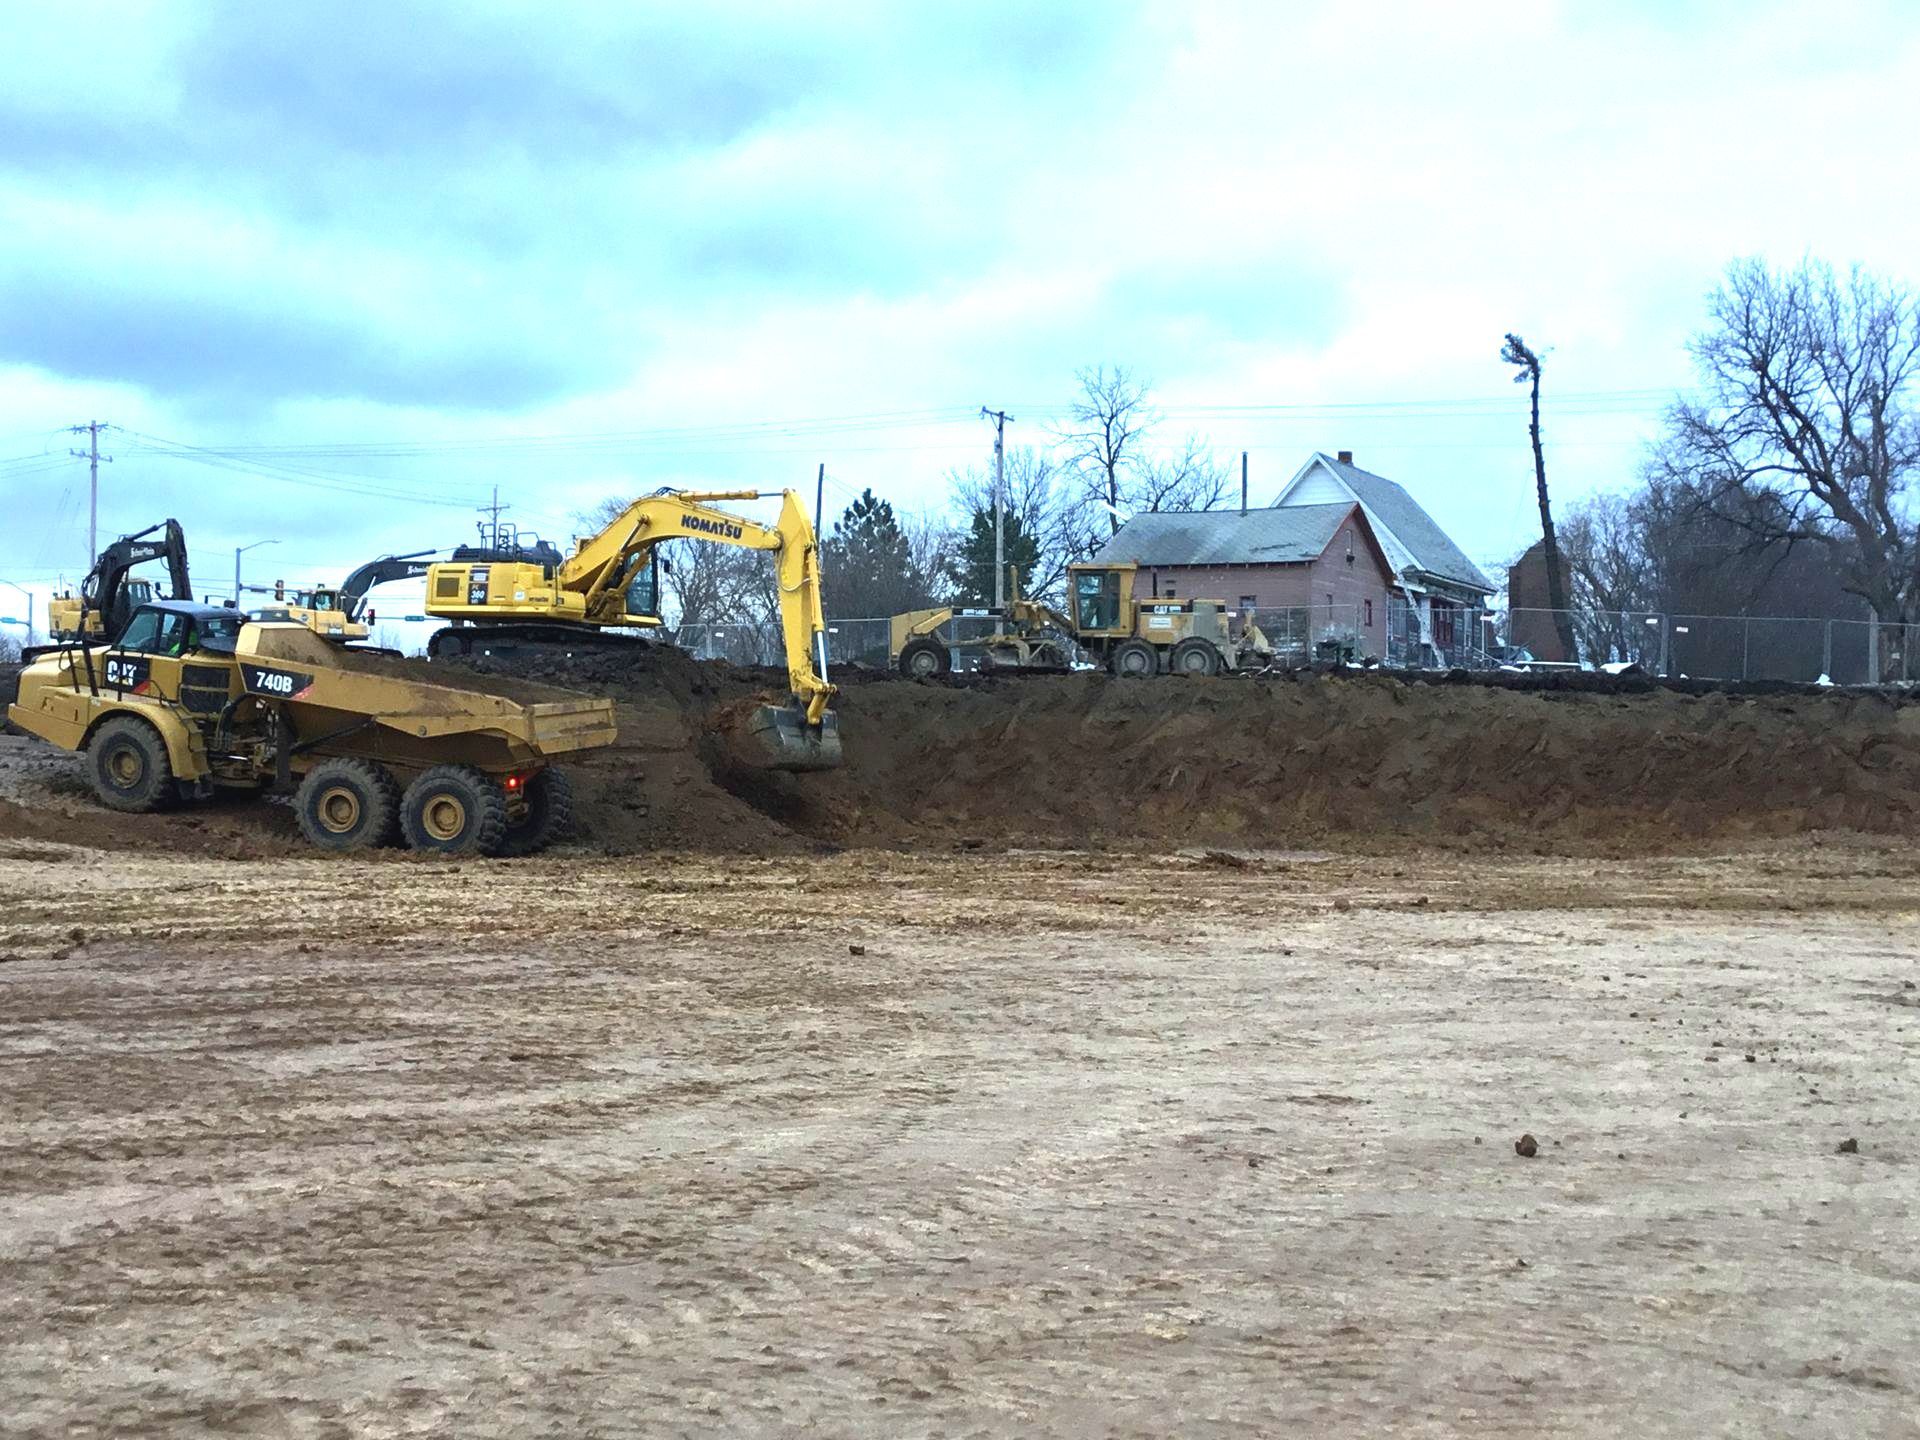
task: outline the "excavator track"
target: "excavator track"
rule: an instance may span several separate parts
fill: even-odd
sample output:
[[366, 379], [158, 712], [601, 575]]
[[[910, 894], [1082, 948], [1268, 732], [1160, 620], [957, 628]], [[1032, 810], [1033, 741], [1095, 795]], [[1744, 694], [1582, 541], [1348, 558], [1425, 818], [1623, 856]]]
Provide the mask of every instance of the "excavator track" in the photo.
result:
[[647, 648], [662, 642], [635, 633], [562, 624], [531, 623], [475, 624], [445, 627], [430, 637], [426, 651], [431, 659], [448, 659], [475, 656], [516, 656], [534, 653], [618, 653]]

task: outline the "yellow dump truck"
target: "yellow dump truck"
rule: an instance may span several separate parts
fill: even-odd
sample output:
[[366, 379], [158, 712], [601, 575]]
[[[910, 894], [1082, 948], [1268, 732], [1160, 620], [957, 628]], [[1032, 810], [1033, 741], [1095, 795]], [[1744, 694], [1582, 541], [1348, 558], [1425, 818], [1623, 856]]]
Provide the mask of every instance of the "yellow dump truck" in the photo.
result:
[[445, 680], [423, 680], [410, 665], [332, 645], [298, 623], [249, 622], [231, 610], [187, 602], [158, 601], [137, 608], [111, 647], [77, 643], [42, 655], [22, 670], [9, 721], [60, 748], [87, 753], [92, 784], [102, 804], [121, 811], [149, 811], [223, 790], [290, 790], [302, 833], [322, 849], [351, 850], [403, 840], [412, 848], [449, 854], [527, 854], [561, 836], [572, 822], [572, 792], [554, 757], [610, 744], [616, 737], [611, 701], [542, 690], [507, 697]]

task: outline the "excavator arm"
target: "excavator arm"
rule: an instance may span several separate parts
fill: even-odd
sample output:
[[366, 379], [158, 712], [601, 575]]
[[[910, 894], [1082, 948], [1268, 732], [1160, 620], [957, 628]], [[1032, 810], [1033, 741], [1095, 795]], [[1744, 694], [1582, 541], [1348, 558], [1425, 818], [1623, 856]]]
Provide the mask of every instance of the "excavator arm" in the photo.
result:
[[[821, 726], [836, 688], [827, 681], [826, 633], [815, 532], [797, 492], [784, 490], [779, 518], [771, 527], [714, 506], [714, 502], [766, 498], [769, 492], [747, 491], [694, 492], [665, 490], [637, 499], [596, 535], [582, 542], [554, 577], [560, 587], [581, 592], [588, 617], [607, 616], [601, 623], [637, 623], [654, 618], [625, 615], [624, 600], [628, 585], [658, 545], [670, 540], [693, 539], [769, 552], [774, 559], [789, 688], [809, 727]], [[609, 601], [623, 611], [617, 618], [608, 613]]]
[[436, 552], [422, 551], [404, 555], [390, 555], [377, 558], [358, 567], [347, 576], [338, 592], [339, 606], [350, 621], [358, 621], [367, 594], [374, 586], [388, 582], [418, 578], [427, 574], [430, 562], [426, 558]]
[[161, 558], [166, 562], [172, 599], [192, 600], [192, 594], [184, 532], [178, 521], [171, 518], [142, 531], [120, 537], [102, 552], [81, 586], [81, 629], [84, 634], [86, 615], [93, 613], [101, 615], [109, 638], [115, 636], [129, 617], [131, 609], [124, 596], [127, 577], [135, 567]]

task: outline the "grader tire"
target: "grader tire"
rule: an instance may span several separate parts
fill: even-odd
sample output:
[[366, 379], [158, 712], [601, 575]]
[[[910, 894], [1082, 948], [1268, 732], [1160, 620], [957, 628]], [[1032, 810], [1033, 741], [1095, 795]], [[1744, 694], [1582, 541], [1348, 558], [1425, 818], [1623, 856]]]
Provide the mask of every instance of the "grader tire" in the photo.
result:
[[523, 856], [535, 853], [571, 835], [575, 825], [574, 795], [569, 777], [562, 771], [550, 767], [537, 773], [526, 782], [527, 812], [519, 822], [510, 821], [498, 853], [503, 856]]
[[1109, 665], [1116, 678], [1140, 678], [1156, 675], [1159, 667], [1157, 650], [1153, 645], [1137, 638], [1121, 641], [1111, 652]]
[[1175, 674], [1193, 676], [1217, 676], [1224, 669], [1224, 659], [1217, 647], [1210, 640], [1197, 636], [1189, 636], [1174, 646], [1169, 657], [1169, 670]]
[[507, 832], [506, 799], [498, 783], [483, 772], [468, 766], [444, 765], [427, 770], [405, 789], [400, 806], [401, 829], [407, 845], [416, 850], [449, 855], [493, 855], [499, 853]]
[[303, 836], [316, 847], [341, 852], [376, 847], [389, 843], [396, 831], [399, 800], [395, 783], [385, 768], [368, 761], [338, 758], [323, 761], [309, 772], [294, 795], [294, 808]]
[[912, 678], [929, 678], [948, 673], [951, 665], [947, 647], [929, 637], [922, 636], [909, 641], [902, 649], [897, 662], [900, 673]]
[[176, 793], [170, 759], [163, 739], [152, 725], [137, 717], [121, 716], [107, 720], [95, 733], [88, 746], [92, 784], [99, 801], [108, 808], [129, 813], [155, 811], [173, 799]]

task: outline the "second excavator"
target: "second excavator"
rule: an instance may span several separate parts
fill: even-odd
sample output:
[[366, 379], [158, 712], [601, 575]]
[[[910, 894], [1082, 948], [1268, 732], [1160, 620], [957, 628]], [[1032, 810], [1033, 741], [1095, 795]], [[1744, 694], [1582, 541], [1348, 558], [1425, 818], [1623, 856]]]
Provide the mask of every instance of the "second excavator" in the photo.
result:
[[[436, 659], [535, 652], [572, 653], [634, 645], [621, 629], [660, 627], [658, 546], [670, 540], [696, 540], [768, 552], [775, 566], [791, 703], [760, 706], [743, 716], [733, 738], [736, 757], [761, 769], [806, 770], [834, 769], [842, 759], [837, 719], [829, 707], [836, 688], [827, 681], [826, 634], [815, 531], [796, 491], [685, 491], [666, 488], [635, 500], [596, 534], [578, 542], [568, 557], [552, 546], [493, 548], [477, 559], [463, 556], [428, 566], [426, 611], [452, 623], [432, 636], [428, 653]], [[720, 502], [780, 499], [779, 517], [771, 526], [719, 507]]]

